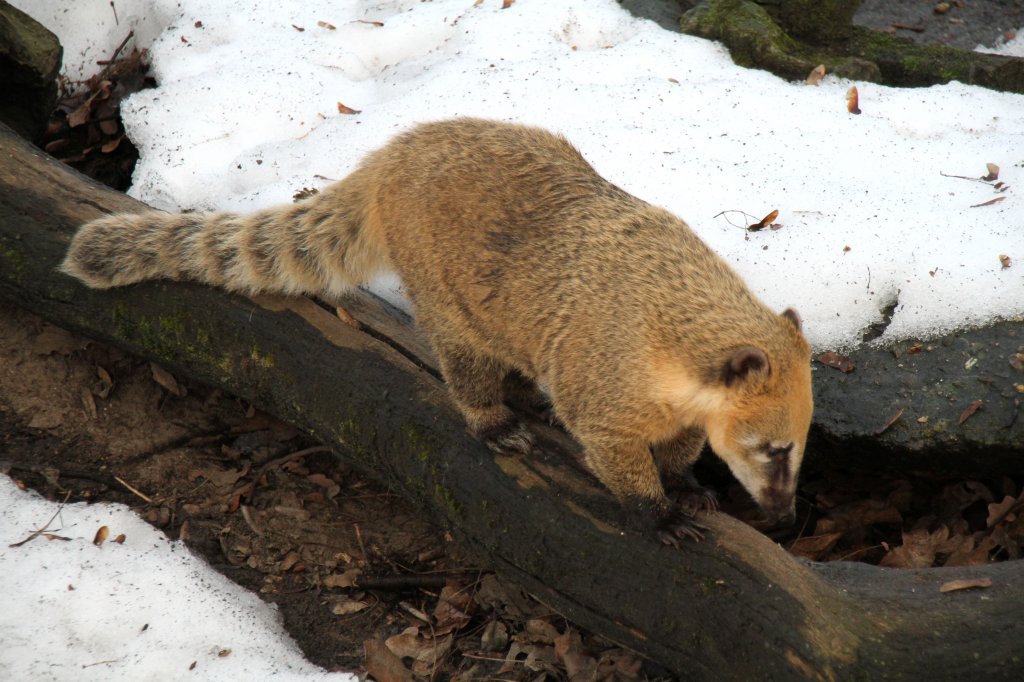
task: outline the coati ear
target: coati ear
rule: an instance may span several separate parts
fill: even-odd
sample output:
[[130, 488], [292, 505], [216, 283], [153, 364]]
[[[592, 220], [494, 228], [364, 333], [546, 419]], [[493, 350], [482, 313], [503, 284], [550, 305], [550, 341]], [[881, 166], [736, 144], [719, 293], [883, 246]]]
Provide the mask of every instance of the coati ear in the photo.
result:
[[799, 315], [795, 309], [791, 308], [787, 308], [781, 315], [792, 323], [799, 332], [802, 328], [801, 319]]
[[754, 346], [743, 346], [736, 349], [726, 363], [723, 369], [723, 378], [726, 386], [731, 386], [749, 379], [756, 375], [767, 376], [769, 369], [769, 360], [764, 351]]

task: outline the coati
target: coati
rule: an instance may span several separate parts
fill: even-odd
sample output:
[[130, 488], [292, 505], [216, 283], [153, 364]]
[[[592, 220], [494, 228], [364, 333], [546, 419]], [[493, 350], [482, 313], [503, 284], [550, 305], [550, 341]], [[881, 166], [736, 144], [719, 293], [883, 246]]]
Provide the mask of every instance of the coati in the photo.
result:
[[473, 433], [495, 451], [530, 453], [535, 439], [504, 402], [503, 381], [513, 371], [544, 386], [555, 415], [584, 447], [586, 464], [608, 489], [667, 544], [702, 535], [695, 511], [716, 508], [714, 497], [698, 486], [690, 471], [706, 440], [761, 507], [770, 523], [793, 520], [794, 492], [812, 412], [810, 352], [794, 310], [776, 314], [759, 301], [734, 271], [673, 214], [642, 201], [602, 178], [568, 141], [541, 128], [464, 118], [418, 125], [368, 156], [354, 172], [304, 201], [247, 214], [217, 213], [112, 215], [84, 224], [74, 237], [62, 269], [91, 287], [108, 288], [158, 278], [195, 280], [245, 294], [268, 292], [337, 296], [385, 271], [397, 271], [413, 303], [416, 320], [434, 349], [453, 398]]

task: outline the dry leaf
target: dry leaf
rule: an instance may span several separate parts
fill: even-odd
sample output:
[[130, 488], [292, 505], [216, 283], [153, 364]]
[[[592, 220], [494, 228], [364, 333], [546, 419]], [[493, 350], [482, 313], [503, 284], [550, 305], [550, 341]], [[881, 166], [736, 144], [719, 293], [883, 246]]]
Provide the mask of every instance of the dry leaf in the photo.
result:
[[360, 23], [372, 25], [378, 27], [383, 27], [384, 23], [380, 21], [365, 20], [359, 19], [354, 22], [356, 23]]
[[810, 73], [805, 81], [806, 84], [818, 86], [826, 74], [826, 67], [822, 64], [814, 68]]
[[100, 385], [98, 389], [93, 390], [94, 394], [101, 399], [106, 399], [109, 395], [113, 387], [114, 383], [112, 378], [108, 371], [101, 366], [97, 365], [96, 369], [97, 375], [100, 381]]
[[354, 109], [345, 105], [339, 101], [337, 104], [338, 111], [342, 114], [353, 115], [361, 113], [361, 110]]
[[590, 680], [595, 679], [597, 662], [593, 657], [586, 655], [580, 635], [567, 625], [565, 633], [555, 638], [554, 643], [554, 651], [559, 660], [565, 665], [566, 673], [570, 681], [575, 680]]
[[788, 549], [791, 554], [812, 560], [817, 561], [835, 545], [844, 533], [840, 531], [818, 535], [802, 537], [795, 540]]
[[902, 523], [903, 518], [899, 511], [889, 502], [871, 499], [862, 499], [837, 506], [828, 511], [827, 515], [817, 521], [813, 535], [818, 536], [836, 532], [841, 532], [854, 528], [877, 524], [890, 524], [894, 525]]
[[763, 218], [757, 223], [749, 225], [747, 228], [748, 231], [758, 231], [770, 225], [778, 216], [779, 211], [777, 209], [772, 211]]
[[431, 671], [434, 665], [444, 659], [451, 647], [453, 638], [450, 634], [435, 638], [421, 634], [418, 627], [414, 626], [408, 628], [401, 633], [388, 638], [385, 642], [388, 649], [399, 658], [414, 658], [413, 671], [422, 674]]
[[294, 24], [291, 24], [292, 27], [296, 30], [300, 32], [304, 32], [306, 28], [298, 26]]
[[121, 142], [125, 137], [122, 135], [103, 145], [100, 148], [102, 153], [107, 154], [111, 153], [117, 149]]
[[390, 651], [379, 634], [373, 638], [364, 641], [364, 666], [369, 674], [378, 682], [414, 682], [414, 676], [403, 664], [400, 658]]
[[323, 579], [323, 583], [326, 587], [335, 588], [351, 588], [357, 586], [358, 579], [362, 572], [360, 568], [353, 568], [347, 570], [341, 574], [332, 574]]
[[917, 418], [917, 422], [921, 424], [927, 424], [930, 418], [926, 415], [924, 415]]
[[992, 582], [990, 578], [963, 579], [955, 580], [944, 583], [938, 590], [943, 593], [972, 588], [987, 588], [992, 586]]
[[979, 409], [983, 402], [982, 400], [976, 399], [969, 404], [960, 415], [958, 420], [958, 424], [961, 425]]
[[335, 26], [325, 21], [318, 21], [317, 24], [320, 27], [324, 28], [328, 30], [336, 30]]
[[902, 407], [891, 417], [885, 423], [879, 430], [875, 432], [875, 435], [879, 435], [883, 433], [887, 430], [903, 415], [907, 408], [906, 407]]
[[515, 0], [503, 0], [502, 7], [502, 9], [507, 9], [513, 5]]
[[113, 541], [114, 542], [119, 544], [123, 544], [124, 543], [126, 539], [126, 535], [122, 533], [117, 536]]
[[437, 624], [434, 631], [435, 635], [459, 630], [469, 623], [471, 617], [469, 612], [472, 606], [472, 596], [464, 584], [449, 578], [442, 589], [433, 613], [434, 620]]
[[856, 367], [854, 363], [846, 356], [832, 352], [827, 352], [816, 356], [815, 360], [827, 366], [845, 373], [850, 373], [854, 371]]
[[999, 196], [984, 202], [970, 206], [971, 208], [988, 206], [993, 205], [1004, 200], [1006, 196]]
[[932, 566], [935, 562], [938, 546], [946, 543], [949, 538], [949, 529], [944, 526], [933, 533], [929, 533], [925, 528], [902, 533], [903, 544], [895, 548], [885, 555], [878, 564], [882, 566], [901, 568], [924, 568]]
[[993, 163], [987, 163], [986, 166], [988, 174], [980, 179], [990, 182], [995, 180], [998, 178], [1000, 170], [999, 166]]
[[1017, 503], [1017, 498], [1011, 496], [1007, 496], [1001, 501], [995, 504], [995, 502], [988, 504], [988, 513], [986, 521], [986, 527], [991, 528], [1000, 523], [1007, 520], [1011, 521], [1015, 519], [1009, 513]]
[[334, 615], [342, 616], [354, 614], [366, 609], [369, 605], [365, 602], [357, 600], [348, 599], [335, 603], [331, 610]]
[[1001, 264], [1001, 269], [1006, 269], [1010, 268], [1012, 264], [1012, 260], [1009, 255], [1001, 254], [999, 256], [999, 260]]
[[103, 544], [108, 537], [109, 533], [109, 529], [106, 525], [102, 525], [97, 531], [95, 535], [93, 540], [93, 544], [99, 546]]
[[80, 400], [89, 418], [95, 421], [98, 415], [94, 397], [91, 390], [83, 385], [80, 389]]
[[150, 363], [153, 378], [156, 382], [170, 393], [178, 397], [184, 397], [186, 394], [185, 390], [180, 386], [172, 375], [161, 367], [154, 363]]
[[849, 113], [857, 115], [862, 113], [859, 107], [859, 94], [856, 86], [851, 86], [847, 93], [846, 100], [847, 98], [847, 109]]

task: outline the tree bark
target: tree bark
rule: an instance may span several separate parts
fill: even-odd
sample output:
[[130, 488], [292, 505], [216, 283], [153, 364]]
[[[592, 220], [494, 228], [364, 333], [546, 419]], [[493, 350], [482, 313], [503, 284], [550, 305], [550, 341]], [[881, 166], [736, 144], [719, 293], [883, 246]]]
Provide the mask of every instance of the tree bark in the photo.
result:
[[850, 21], [860, 2], [853, 0], [829, 0], [823, 3], [803, 0], [705, 0], [681, 18], [681, 29], [685, 33], [720, 41], [728, 47], [734, 62], [741, 66], [761, 68], [787, 79], [804, 80], [817, 65], [824, 64], [828, 72], [846, 78], [876, 82], [896, 86], [926, 86], [956, 81], [1009, 92], [1024, 93], [1024, 59], [981, 53], [940, 45], [917, 45], [912, 41], [852, 25]]
[[[1024, 598], [1023, 563], [1010, 563], [963, 569], [889, 570], [854, 564], [821, 565], [797, 560], [757, 531], [721, 513], [708, 517], [709, 538], [676, 551], [622, 528], [618, 507], [574, 462], [576, 448], [564, 434], [538, 425], [544, 453], [530, 459], [494, 455], [470, 437], [424, 353], [422, 342], [406, 322], [390, 316], [373, 298], [357, 293], [347, 305], [372, 332], [347, 324], [312, 300], [300, 298], [245, 298], [198, 285], [157, 282], [102, 292], [89, 290], [55, 271], [76, 225], [107, 211], [139, 211], [143, 205], [86, 179], [39, 152], [2, 127], [0, 131], [0, 296], [62, 325], [137, 353], [241, 396], [316, 436], [352, 465], [395, 488], [433, 514], [486, 563], [515, 580], [570, 619], [646, 655], [686, 679], [805, 679], [1013, 676], [1020, 675]], [[984, 577], [992, 580], [990, 589], [940, 593], [938, 587], [949, 580]]]

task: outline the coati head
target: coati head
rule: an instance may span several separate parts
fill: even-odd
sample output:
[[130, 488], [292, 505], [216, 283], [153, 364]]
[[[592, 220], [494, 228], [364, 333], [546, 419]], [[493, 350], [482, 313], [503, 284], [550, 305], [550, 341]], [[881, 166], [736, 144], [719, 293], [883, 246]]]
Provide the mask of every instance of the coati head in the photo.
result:
[[730, 355], [724, 359], [719, 380], [724, 390], [724, 399], [719, 408], [710, 415], [706, 426], [710, 447], [721, 458], [766, 514], [769, 525], [784, 525], [793, 522], [795, 515], [795, 491], [813, 408], [809, 346], [800, 332], [800, 321], [795, 311], [787, 310], [781, 316], [787, 343], [767, 351], [757, 346], [743, 346], [730, 350]]

